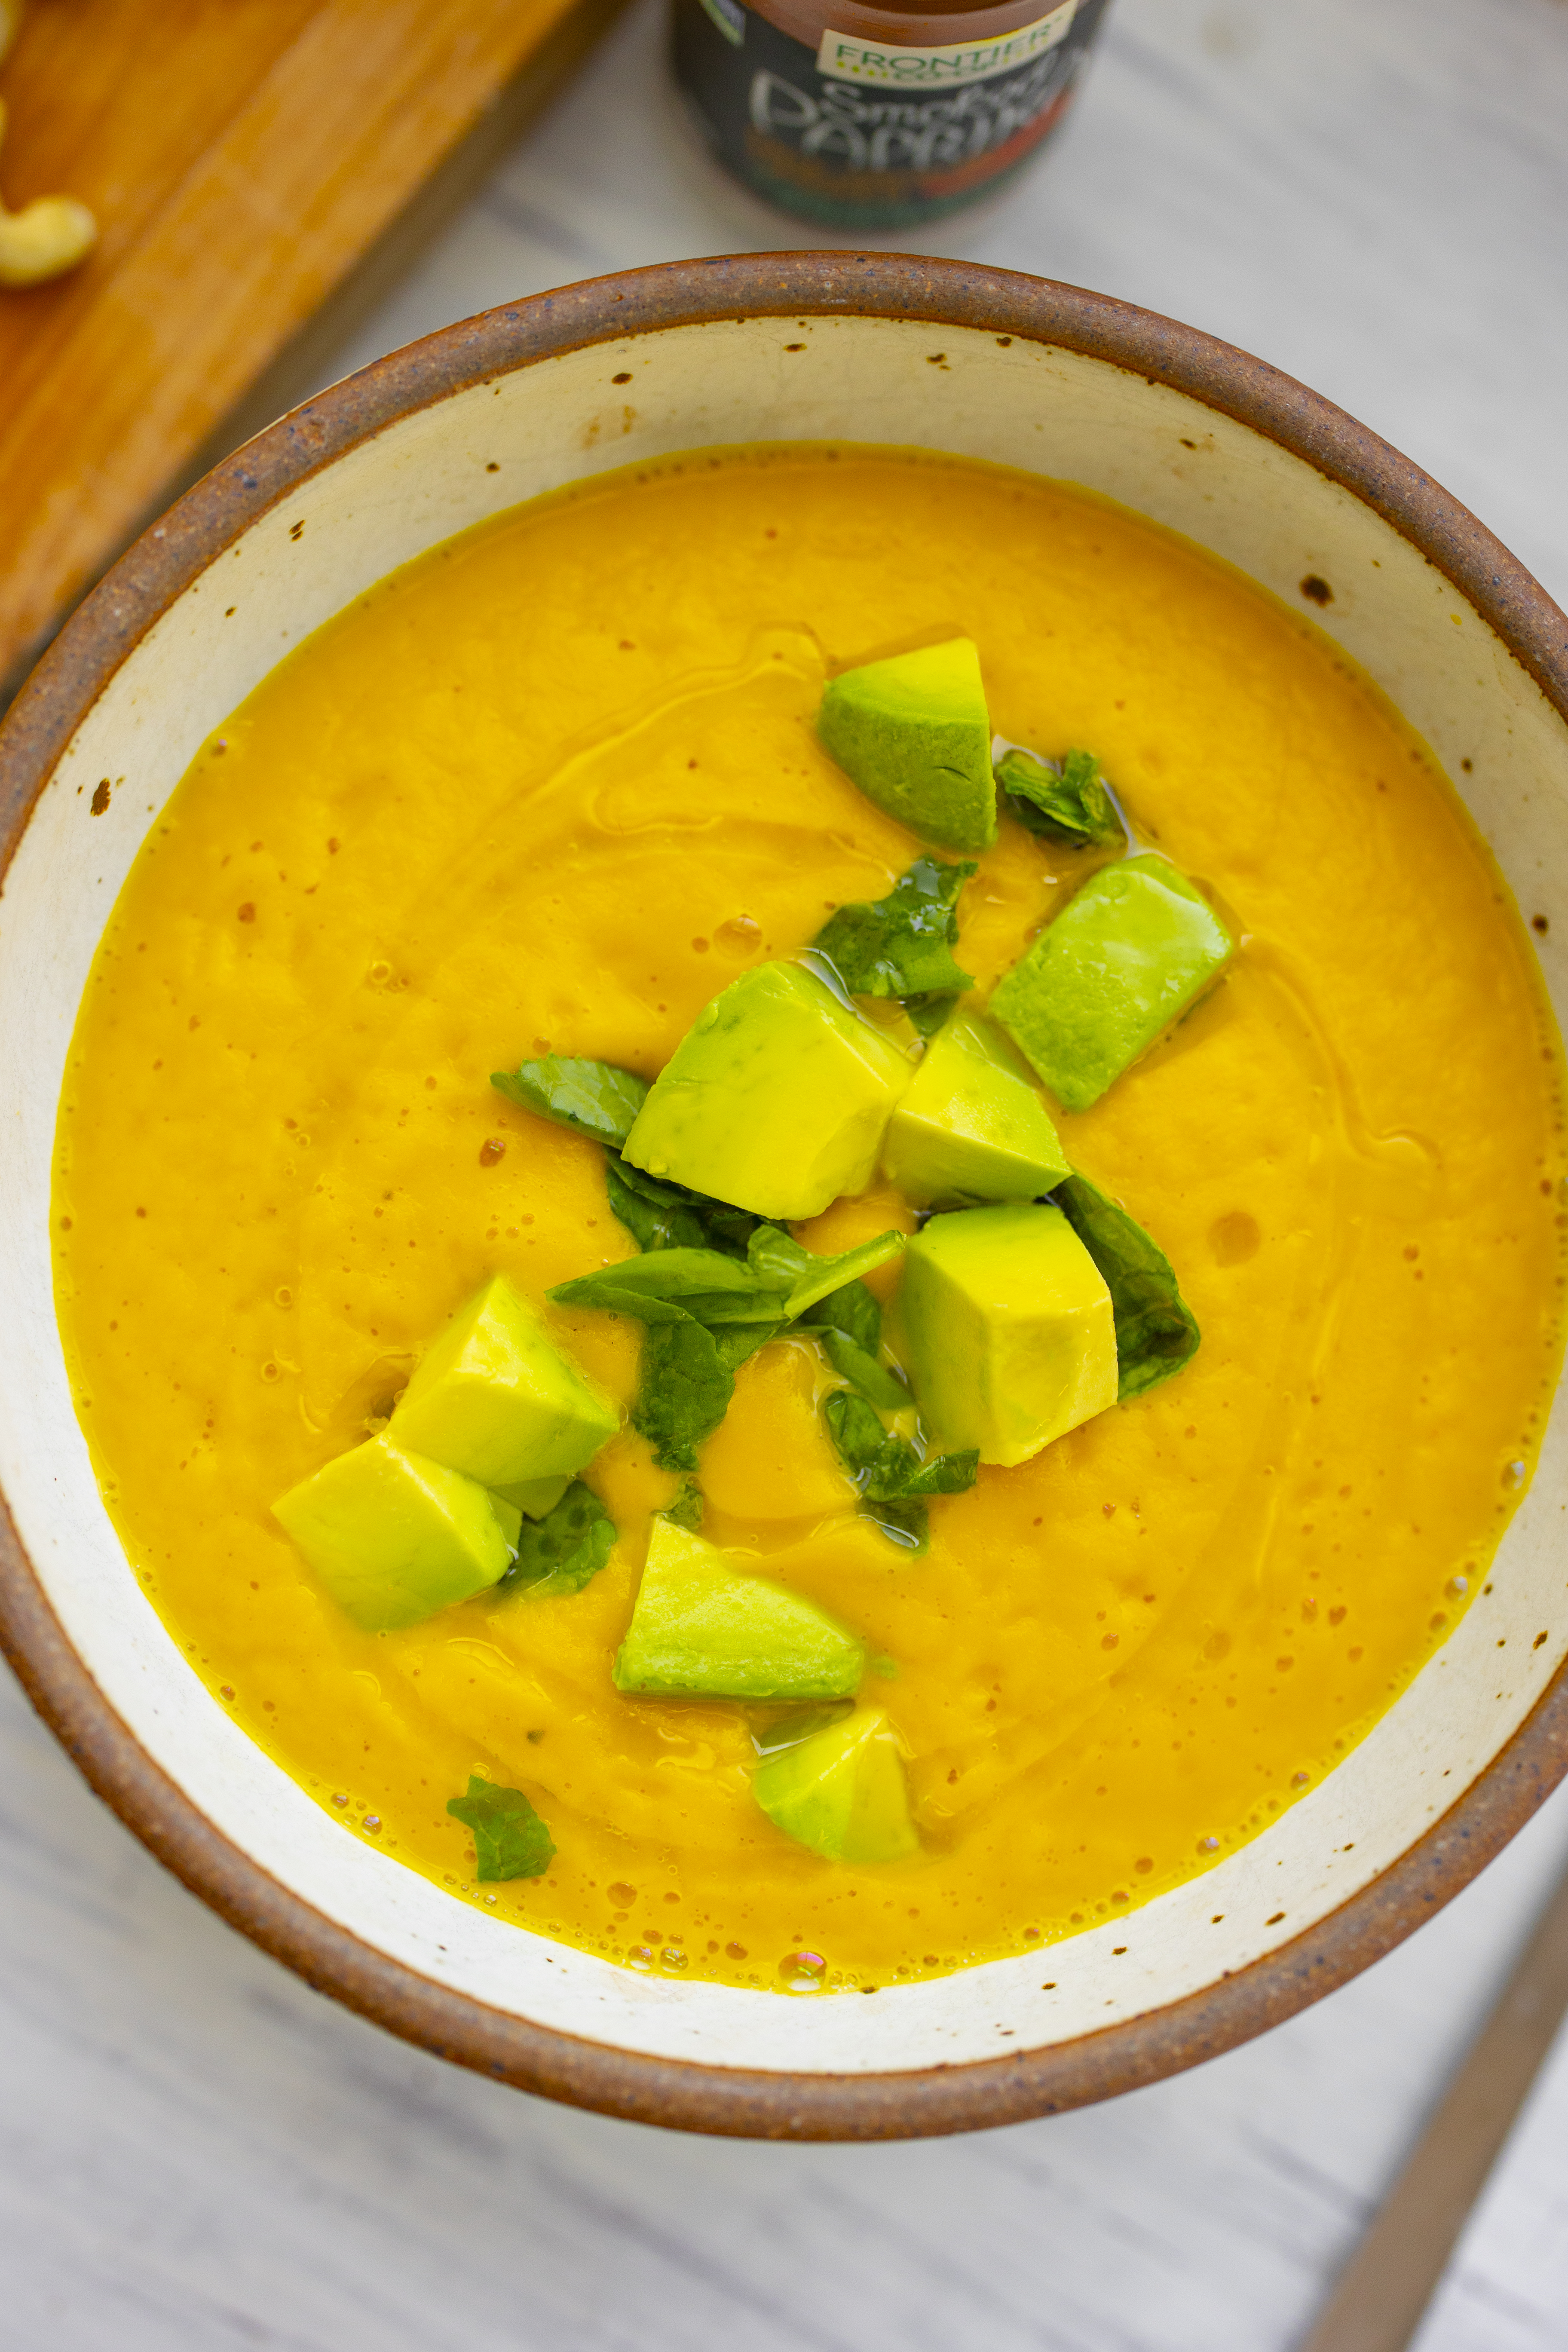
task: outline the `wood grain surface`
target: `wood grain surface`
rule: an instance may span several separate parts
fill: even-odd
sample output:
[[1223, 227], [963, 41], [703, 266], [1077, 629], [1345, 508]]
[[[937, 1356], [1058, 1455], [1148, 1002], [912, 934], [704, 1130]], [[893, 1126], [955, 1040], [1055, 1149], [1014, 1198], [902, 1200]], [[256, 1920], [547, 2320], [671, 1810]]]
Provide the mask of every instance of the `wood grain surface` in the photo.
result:
[[[436, 219], [427, 184], [449, 205], [467, 192], [453, 162], [464, 153], [477, 179], [614, 10], [615, 0], [34, 0], [3, 79], [11, 119], [0, 182], [14, 209], [41, 193], [70, 193], [92, 206], [101, 225], [100, 247], [80, 269], [44, 288], [0, 292], [0, 503], [7, 557], [0, 575], [0, 682], [11, 675], [297, 338], [322, 303], [371, 260], [373, 294]], [[281, 383], [263, 409], [286, 404]]]

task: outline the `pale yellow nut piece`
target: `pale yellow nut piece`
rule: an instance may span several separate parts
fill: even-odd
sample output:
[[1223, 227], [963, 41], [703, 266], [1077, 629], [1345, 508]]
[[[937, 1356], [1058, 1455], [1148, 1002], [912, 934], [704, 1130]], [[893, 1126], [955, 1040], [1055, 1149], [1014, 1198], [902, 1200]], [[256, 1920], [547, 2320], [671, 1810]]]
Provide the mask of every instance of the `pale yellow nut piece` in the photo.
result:
[[[77, 266], [95, 246], [99, 227], [91, 211], [77, 200], [62, 195], [37, 198], [15, 214], [0, 208], [0, 287], [23, 288], [42, 283]], [[0, 0], [0, 51], [9, 37], [5, 13], [7, 0]], [[4, 137], [6, 111], [0, 100], [0, 140]]]

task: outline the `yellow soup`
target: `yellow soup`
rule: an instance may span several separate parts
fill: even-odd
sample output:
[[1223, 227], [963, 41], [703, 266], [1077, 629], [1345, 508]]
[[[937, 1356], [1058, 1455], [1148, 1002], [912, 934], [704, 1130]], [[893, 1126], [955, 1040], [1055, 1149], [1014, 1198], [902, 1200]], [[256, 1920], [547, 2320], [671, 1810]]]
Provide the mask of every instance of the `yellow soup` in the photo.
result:
[[[1088, 496], [1008, 472], [898, 451], [790, 448], [709, 455], [583, 486], [500, 517], [379, 584], [279, 665], [196, 758], [130, 875], [86, 990], [58, 1126], [58, 1293], [79, 1409], [110, 1511], [148, 1593], [217, 1699], [351, 1834], [500, 1915], [631, 1964], [767, 1987], [881, 1986], [1030, 1948], [1186, 1880], [1264, 1826], [1365, 1733], [1463, 1613], [1528, 1477], [1559, 1350], [1562, 1066], [1523, 926], [1475, 833], [1423, 747], [1313, 627], [1184, 542]], [[827, 1607], [867, 1640], [907, 1765], [921, 1854], [879, 1868], [824, 1863], [773, 1828], [752, 1798], [752, 1727], [737, 1704], [622, 1698], [610, 1684], [655, 1511], [677, 1488], [628, 1425], [588, 1473], [620, 1530], [610, 1563], [574, 1597], [479, 1599], [397, 1633], [360, 1633], [315, 1582], [268, 1511], [275, 1497], [363, 1434], [444, 1320], [496, 1269], [528, 1295], [634, 1254], [607, 1204], [600, 1147], [504, 1103], [489, 1076], [547, 1048], [657, 1074], [705, 1003], [751, 964], [799, 952], [838, 904], [882, 896], [921, 846], [832, 766], [813, 732], [825, 677], [845, 665], [962, 632], [977, 642], [997, 732], [1050, 755], [1089, 745], [1140, 826], [1225, 911], [1242, 945], [1222, 984], [1088, 1113], [1059, 1121], [1067, 1155], [1124, 1203], [1171, 1257], [1205, 1341], [1181, 1375], [931, 1508], [930, 1551], [912, 1557], [859, 1516], [816, 1409], [830, 1375], [815, 1344], [778, 1339], [748, 1362], [701, 1464], [708, 1537]], [[1004, 824], [962, 899], [960, 955], [982, 1001], [1091, 863]], [[470, 1832], [445, 1810], [473, 1773], [528, 1794], [559, 1849], [546, 1876], [479, 1885]], [[556, 1337], [623, 1403], [636, 1388], [637, 1327], [546, 1307]], [[887, 1189], [795, 1229], [821, 1252], [915, 1220]]]

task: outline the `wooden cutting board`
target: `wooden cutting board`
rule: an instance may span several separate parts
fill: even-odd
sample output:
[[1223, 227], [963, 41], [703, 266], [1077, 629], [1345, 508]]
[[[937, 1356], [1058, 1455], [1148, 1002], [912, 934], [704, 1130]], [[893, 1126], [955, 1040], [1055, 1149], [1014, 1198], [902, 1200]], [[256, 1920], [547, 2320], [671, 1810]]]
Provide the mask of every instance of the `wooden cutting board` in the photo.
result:
[[31, 0], [16, 46], [0, 73], [11, 121], [0, 159], [0, 189], [13, 210], [43, 193], [76, 195], [98, 215], [101, 243], [80, 269], [46, 287], [0, 292], [0, 701], [71, 606], [174, 488], [290, 402], [424, 240], [468, 194], [616, 11], [621, 0]]

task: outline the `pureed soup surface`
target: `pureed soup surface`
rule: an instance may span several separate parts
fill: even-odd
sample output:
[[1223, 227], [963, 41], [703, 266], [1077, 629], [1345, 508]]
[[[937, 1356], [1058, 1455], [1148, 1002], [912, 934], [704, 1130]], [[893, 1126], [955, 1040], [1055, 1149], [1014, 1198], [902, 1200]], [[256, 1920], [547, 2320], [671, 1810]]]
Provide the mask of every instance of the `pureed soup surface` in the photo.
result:
[[[1523, 928], [1475, 833], [1421, 747], [1324, 638], [1226, 569], [1128, 512], [1025, 476], [897, 451], [794, 448], [709, 454], [589, 484], [504, 515], [384, 582], [282, 662], [198, 756], [131, 873], [84, 997], [58, 1128], [58, 1291], [79, 1409], [110, 1511], [153, 1602], [214, 1693], [342, 1827], [497, 1912], [616, 1958], [752, 1986], [879, 1986], [1030, 1948], [1187, 1879], [1262, 1827], [1366, 1732], [1469, 1604], [1529, 1473], [1559, 1353], [1560, 1064]], [[498, 1268], [528, 1295], [635, 1253], [607, 1205], [601, 1148], [502, 1102], [488, 1076], [552, 1048], [656, 1074], [706, 1003], [752, 963], [799, 952], [837, 904], [883, 896], [921, 845], [858, 793], [816, 744], [813, 715], [830, 670], [960, 631], [977, 641], [996, 730], [1050, 756], [1090, 745], [1142, 833], [1208, 891], [1243, 942], [1221, 985], [1089, 1113], [1059, 1120], [1066, 1152], [1148, 1228], [1173, 1262], [1205, 1341], [1180, 1376], [931, 1508], [929, 1553], [901, 1552], [861, 1516], [816, 1411], [830, 1375], [815, 1344], [778, 1339], [742, 1368], [729, 1418], [703, 1452], [704, 1534], [831, 1609], [883, 1656], [868, 1686], [904, 1742], [922, 1856], [873, 1868], [823, 1862], [773, 1827], [748, 1793], [755, 1750], [740, 1705], [623, 1698], [610, 1685], [654, 1512], [678, 1487], [628, 1425], [589, 1471], [620, 1529], [611, 1562], [576, 1596], [475, 1600], [399, 1633], [362, 1633], [323, 1592], [268, 1512], [275, 1497], [359, 1437], [447, 1318]], [[1096, 860], [1031, 837], [1007, 818], [961, 902], [959, 960], [985, 994]], [[559, 1849], [546, 1877], [479, 1886], [470, 1832], [445, 1811], [473, 1773], [529, 1794]], [[634, 1393], [639, 1331], [610, 1315], [545, 1310], [556, 1336], [624, 1403]], [[795, 1230], [823, 1253], [915, 1219], [884, 1189]]]

